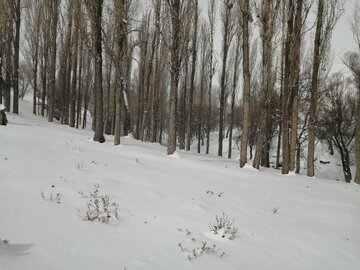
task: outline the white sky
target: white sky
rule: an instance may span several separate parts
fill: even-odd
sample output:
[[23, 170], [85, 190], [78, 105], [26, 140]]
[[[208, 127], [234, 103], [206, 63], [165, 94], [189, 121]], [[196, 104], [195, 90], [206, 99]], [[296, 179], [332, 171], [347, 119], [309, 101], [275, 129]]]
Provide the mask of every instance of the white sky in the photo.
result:
[[[333, 71], [341, 71], [339, 70], [347, 71], [346, 67], [342, 64], [341, 59], [345, 52], [356, 49], [356, 45], [354, 40], [352, 34], [349, 23], [353, 14], [353, 10], [356, 3], [360, 4], [360, 0], [344, 0], [344, 8], [345, 10], [342, 16], [339, 20], [334, 30], [331, 43], [334, 59], [333, 67]], [[217, 5], [218, 5], [217, 10], [218, 21], [217, 26], [215, 37], [215, 48], [218, 54], [222, 53], [221, 52], [221, 26], [219, 14], [220, 12], [220, 6], [222, 1], [216, 1]], [[201, 13], [204, 18], [207, 18], [207, 4], [209, 0], [199, 0], [199, 4], [201, 9]]]
[[344, 0], [345, 4], [344, 9], [345, 7], [345, 12], [339, 20], [334, 31], [332, 41], [332, 48], [334, 52], [335, 56], [334, 63], [334, 69], [337, 70], [343, 70], [343, 69], [347, 71], [342, 63], [340, 58], [343, 57], [344, 53], [351, 50], [356, 50], [356, 46], [350, 27], [350, 23], [354, 8], [356, 3], [360, 4], [360, 0]]

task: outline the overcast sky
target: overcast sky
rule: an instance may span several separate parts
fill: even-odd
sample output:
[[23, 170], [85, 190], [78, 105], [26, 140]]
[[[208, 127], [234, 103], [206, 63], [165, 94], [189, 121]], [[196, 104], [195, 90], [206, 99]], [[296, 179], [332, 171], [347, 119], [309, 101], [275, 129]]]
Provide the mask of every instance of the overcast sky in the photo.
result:
[[[339, 20], [333, 33], [332, 40], [331, 44], [334, 57], [333, 71], [338, 71], [340, 70], [347, 71], [341, 60], [345, 52], [356, 49], [356, 45], [352, 35], [349, 23], [353, 14], [355, 3], [359, 3], [360, 5], [360, 0], [344, 0], [344, 8], [345, 10], [342, 16]], [[218, 6], [217, 11], [218, 20], [215, 38], [216, 49], [219, 54], [221, 51], [221, 39], [220, 18], [219, 14], [220, 10], [220, 5], [221, 1], [216, 1]], [[202, 15], [207, 18], [207, 4], [209, 0], [199, 0], [199, 5], [201, 9]], [[317, 7], [315, 3], [315, 8]]]
[[334, 69], [344, 69], [344, 65], [341, 62], [341, 57], [343, 57], [344, 53], [351, 50], [356, 50], [356, 46], [349, 24], [353, 15], [353, 11], [356, 3], [360, 4], [360, 0], [344, 0], [345, 4], [344, 9], [345, 7], [345, 12], [339, 20], [334, 31], [332, 41], [332, 45], [335, 56], [334, 65]]

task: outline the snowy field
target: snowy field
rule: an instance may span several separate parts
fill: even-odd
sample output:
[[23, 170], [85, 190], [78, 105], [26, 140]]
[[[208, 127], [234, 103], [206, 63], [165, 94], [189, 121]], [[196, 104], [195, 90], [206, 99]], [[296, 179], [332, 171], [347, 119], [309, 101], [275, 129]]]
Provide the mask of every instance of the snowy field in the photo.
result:
[[[130, 138], [122, 138], [121, 146], [113, 147], [113, 138], [108, 136], [105, 145], [92, 142], [92, 132], [73, 129], [56, 123], [47, 123], [45, 119], [31, 115], [31, 103], [22, 102], [20, 108], [23, 113], [18, 116], [8, 114], [9, 126], [0, 126], [0, 240], [0, 270], [78, 270], [87, 269], [126, 270], [232, 269], [237, 270], [260, 269], [289, 270], [296, 269], [353, 270], [360, 269], [360, 186], [332, 180], [299, 176], [281, 176], [279, 172], [271, 169], [256, 171], [249, 167], [239, 170], [236, 158], [232, 160], [180, 151], [171, 157], [166, 156], [166, 148], [158, 144], [143, 143]], [[113, 202], [118, 204], [118, 219], [111, 215], [108, 223], [86, 221], [88, 195], [97, 183], [100, 187], [99, 194], [110, 195]], [[223, 213], [235, 221], [230, 230], [237, 230], [234, 240], [231, 234], [213, 233], [209, 227]]]

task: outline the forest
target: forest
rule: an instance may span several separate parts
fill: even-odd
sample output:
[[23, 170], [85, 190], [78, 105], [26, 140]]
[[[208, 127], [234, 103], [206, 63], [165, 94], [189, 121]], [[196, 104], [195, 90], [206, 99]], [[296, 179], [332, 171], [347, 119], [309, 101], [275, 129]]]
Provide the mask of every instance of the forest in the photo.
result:
[[[94, 133], [93, 141], [103, 143], [108, 135], [114, 135], [114, 145], [121, 145], [121, 137], [131, 134], [137, 140], [166, 145], [168, 155], [174, 154], [177, 149], [188, 151], [192, 148], [209, 155], [211, 136], [217, 136], [218, 148], [217, 155], [231, 158], [234, 144], [240, 149], [239, 166], [243, 168], [250, 163], [255, 169], [270, 167], [281, 170], [281, 174], [300, 173], [303, 168], [300, 164], [302, 159], [306, 159], [306, 176], [313, 177], [316, 173], [314, 164], [317, 160], [315, 149], [319, 143], [326, 145], [331, 156], [338, 151], [345, 181], [360, 184], [360, 94], [360, 5], [355, 6], [349, 26], [358, 50], [345, 52], [340, 56], [348, 72], [337, 72], [332, 69], [331, 43], [333, 30], [344, 11], [343, 1], [338, 0], [87, 0], [0, 0], [0, 102], [8, 113], [21, 114], [19, 99], [32, 95], [32, 113], [46, 118], [50, 122], [57, 121], [74, 129], [85, 129], [89, 122]], [[229, 140], [228, 149], [224, 149], [224, 138]], [[351, 171], [352, 166], [357, 168], [354, 176]]]

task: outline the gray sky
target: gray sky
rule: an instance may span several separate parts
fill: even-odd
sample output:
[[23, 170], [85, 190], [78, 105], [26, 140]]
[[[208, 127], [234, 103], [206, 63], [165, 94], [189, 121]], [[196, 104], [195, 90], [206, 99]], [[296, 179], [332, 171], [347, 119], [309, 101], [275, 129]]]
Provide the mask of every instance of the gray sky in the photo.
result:
[[345, 12], [339, 20], [334, 31], [332, 41], [332, 47], [335, 57], [333, 70], [347, 70], [341, 62], [341, 57], [343, 57], [344, 53], [351, 50], [356, 50], [356, 46], [350, 27], [349, 23], [350, 23], [354, 8], [356, 3], [360, 4], [360, 0], [344, 0], [345, 4], [344, 9], [345, 7]]
[[[332, 71], [341, 71], [339, 70], [347, 71], [345, 66], [341, 63], [341, 57], [343, 57], [344, 53], [350, 50], [356, 50], [356, 45], [352, 35], [349, 23], [353, 14], [353, 11], [356, 3], [360, 4], [360, 0], [344, 0], [344, 8], [345, 10], [342, 16], [339, 20], [334, 30], [331, 43], [334, 59], [333, 67]], [[218, 6], [217, 11], [218, 20], [215, 38], [215, 48], [218, 54], [222, 53], [221, 52], [221, 42], [220, 15], [219, 17], [221, 1], [216, 1]], [[199, 0], [199, 4], [201, 9], [201, 13], [203, 17], [207, 18], [207, 6], [208, 0]], [[315, 6], [316, 9], [316, 3]]]

